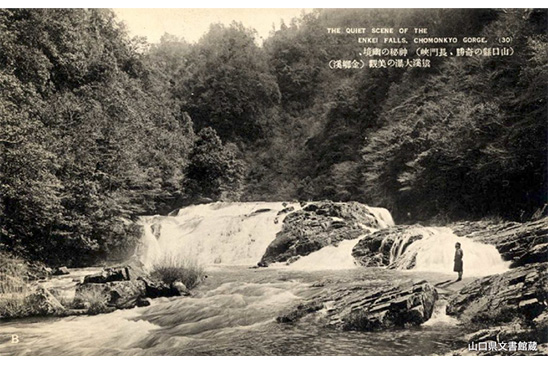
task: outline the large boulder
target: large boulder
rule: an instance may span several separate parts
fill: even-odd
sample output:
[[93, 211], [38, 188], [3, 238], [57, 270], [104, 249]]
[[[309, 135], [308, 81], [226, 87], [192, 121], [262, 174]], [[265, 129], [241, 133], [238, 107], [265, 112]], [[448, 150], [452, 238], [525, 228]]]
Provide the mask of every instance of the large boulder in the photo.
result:
[[511, 267], [516, 267], [531, 263], [548, 262], [548, 216], [540, 219], [523, 223], [513, 222], [502, 222], [482, 221], [470, 222], [466, 221], [453, 224], [452, 228], [455, 234], [468, 237], [483, 243], [494, 245], [500, 253], [503, 259], [507, 261], [513, 261]]
[[144, 284], [145, 288], [146, 297], [151, 298], [165, 297], [184, 296], [189, 296], [190, 294], [187, 288], [183, 283], [179, 281], [169, 284], [163, 282], [159, 280], [153, 280], [147, 277], [142, 277], [138, 279]]
[[66, 312], [65, 308], [53, 294], [45, 288], [41, 286], [37, 286], [24, 300], [25, 305], [25, 309], [28, 313], [28, 315], [35, 316], [45, 316], [62, 315]]
[[[431, 233], [419, 225], [409, 226], [399, 225], [380, 230], [370, 234], [359, 241], [352, 251], [352, 255], [355, 259], [356, 263], [361, 266], [372, 267], [380, 267], [389, 266], [395, 258], [394, 253], [395, 249], [401, 253], [405, 252], [406, 248], [414, 242], [423, 238]], [[404, 269], [412, 269], [413, 265]]]
[[85, 276], [84, 279], [84, 283], [104, 283], [116, 281], [126, 281], [130, 280], [130, 271], [128, 267], [123, 267], [119, 268], [105, 268], [102, 272]]
[[294, 261], [300, 257], [307, 255], [329, 245], [335, 245], [344, 240], [357, 238], [372, 231], [372, 228], [379, 228], [383, 225], [368, 206], [355, 202], [337, 203], [326, 201], [327, 202], [308, 203], [303, 209], [289, 213], [284, 219], [282, 228], [274, 240], [268, 247], [258, 266], [266, 266], [275, 262], [286, 262], [290, 260]]
[[318, 321], [326, 326], [338, 328], [343, 330], [372, 331], [394, 328], [402, 328], [421, 324], [428, 320], [432, 315], [438, 295], [436, 289], [426, 281], [414, 282], [406, 282], [397, 286], [384, 287], [373, 291], [365, 285], [358, 285], [336, 289], [300, 305], [294, 310], [277, 318], [278, 322], [283, 323], [294, 322], [307, 315], [316, 312], [319, 316]]
[[509, 322], [520, 318], [530, 323], [547, 311], [548, 289], [548, 263], [541, 263], [527, 265], [501, 274], [485, 277], [472, 282], [461, 289], [449, 302], [446, 310], [447, 314], [457, 316], [464, 322], [490, 324], [500, 324]]

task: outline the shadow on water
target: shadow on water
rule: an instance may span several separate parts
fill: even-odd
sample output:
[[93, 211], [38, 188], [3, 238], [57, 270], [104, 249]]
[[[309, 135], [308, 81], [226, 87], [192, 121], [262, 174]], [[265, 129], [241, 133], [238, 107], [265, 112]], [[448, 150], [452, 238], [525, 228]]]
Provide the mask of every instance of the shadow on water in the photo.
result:
[[437, 288], [446, 288], [458, 282], [457, 280], [446, 280], [435, 284], [434, 286]]

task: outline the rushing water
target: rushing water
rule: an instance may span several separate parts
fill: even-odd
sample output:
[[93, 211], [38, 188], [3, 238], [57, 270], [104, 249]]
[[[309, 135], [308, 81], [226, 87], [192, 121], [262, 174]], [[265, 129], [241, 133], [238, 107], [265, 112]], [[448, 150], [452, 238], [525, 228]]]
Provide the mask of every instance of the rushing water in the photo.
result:
[[296, 261], [290, 265], [291, 269], [315, 271], [322, 270], [336, 270], [351, 269], [355, 267], [354, 259], [351, 254], [353, 248], [359, 241], [363, 237], [351, 240], [345, 240], [341, 242], [336, 246], [328, 246], [318, 251], [312, 253]]
[[[470, 275], [483, 276], [501, 273], [509, 269], [509, 263], [503, 261], [500, 254], [494, 246], [480, 243], [468, 238], [456, 236], [450, 228], [419, 227], [410, 229], [397, 237], [391, 248], [390, 262], [392, 267], [399, 269], [411, 268], [416, 271], [424, 271], [445, 273], [449, 274], [452, 272], [455, 252], [455, 243], [460, 241], [464, 256], [464, 272]], [[409, 243], [410, 238], [417, 235], [422, 235], [422, 239]]]
[[[275, 323], [275, 317], [323, 289], [310, 285], [318, 281], [332, 283], [359, 280], [372, 288], [384, 282], [425, 277], [414, 273], [377, 269], [356, 268], [351, 270], [301, 271], [274, 268], [253, 270], [242, 267], [223, 266], [208, 269], [208, 279], [195, 293], [193, 297], [163, 298], [153, 300], [150, 307], [118, 311], [103, 315], [45, 319], [29, 319], [0, 323], [0, 338], [8, 339], [11, 334], [18, 334], [20, 344], [0, 343], [0, 354], [14, 355], [247, 355], [382, 355], [443, 354], [466, 345], [458, 340], [463, 330], [454, 323], [442, 320], [416, 328], [372, 333], [344, 332], [320, 327], [311, 320], [304, 319], [296, 325]], [[430, 280], [443, 280], [447, 276], [434, 276]]]
[[143, 217], [142, 222], [145, 229], [144, 245], [141, 257], [146, 267], [150, 267], [167, 256], [194, 258], [202, 264], [237, 264], [254, 265], [259, 261], [268, 246], [274, 239], [281, 228], [285, 214], [277, 214], [286, 207], [280, 202], [255, 202], [251, 203], [216, 203], [192, 206], [180, 210], [176, 216], [163, 216]]

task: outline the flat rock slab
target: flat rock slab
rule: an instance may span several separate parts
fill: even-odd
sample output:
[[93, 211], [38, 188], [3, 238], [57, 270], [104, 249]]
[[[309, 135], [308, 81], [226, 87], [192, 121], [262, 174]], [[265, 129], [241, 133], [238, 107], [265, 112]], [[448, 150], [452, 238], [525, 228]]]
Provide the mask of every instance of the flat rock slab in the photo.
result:
[[282, 323], [292, 323], [312, 313], [317, 314], [320, 322], [326, 326], [338, 328], [343, 330], [370, 331], [382, 330], [392, 328], [403, 328], [422, 324], [432, 316], [435, 303], [438, 297], [436, 289], [426, 281], [422, 281], [414, 283], [410, 281], [397, 286], [391, 286], [375, 290], [365, 285], [355, 285], [328, 291], [309, 301], [300, 305], [292, 311], [278, 317], [277, 322]]
[[488, 276], [474, 281], [467, 285], [452, 297], [447, 307], [447, 314], [457, 316], [463, 320], [473, 322], [483, 322], [491, 324], [499, 324], [509, 322], [517, 318], [522, 318], [529, 321], [533, 320], [547, 310], [548, 290], [548, 263], [540, 263], [538, 264], [531, 264], [497, 275]]
[[104, 283], [118, 281], [126, 281], [130, 280], [130, 271], [128, 267], [122, 267], [118, 268], [105, 268], [102, 272], [85, 276], [84, 279], [84, 283]]

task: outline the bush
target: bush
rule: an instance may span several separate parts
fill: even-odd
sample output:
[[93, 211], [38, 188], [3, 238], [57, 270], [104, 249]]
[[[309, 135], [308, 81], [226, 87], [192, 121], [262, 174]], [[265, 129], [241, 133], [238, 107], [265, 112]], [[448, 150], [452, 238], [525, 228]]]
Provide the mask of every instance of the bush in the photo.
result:
[[184, 258], [174, 255], [165, 255], [158, 263], [154, 265], [151, 275], [155, 278], [161, 280], [166, 284], [170, 285], [178, 281], [182, 282], [189, 289], [191, 289], [198, 285], [204, 275], [204, 267], [196, 261]]
[[71, 304], [76, 308], [82, 308], [87, 310], [87, 314], [96, 314], [105, 313], [107, 310], [107, 299], [101, 288], [96, 288], [92, 287], [81, 291], [77, 291], [77, 293], [73, 303]]
[[0, 252], [0, 317], [16, 317], [21, 315], [25, 310], [25, 299], [29, 293], [29, 289], [27, 285], [27, 279], [28, 269], [24, 261], [6, 254]]

